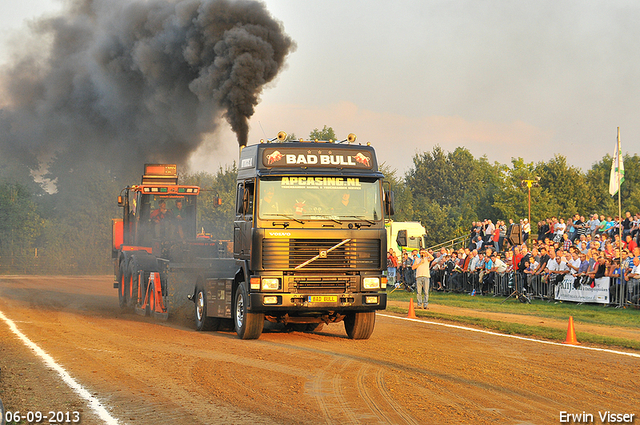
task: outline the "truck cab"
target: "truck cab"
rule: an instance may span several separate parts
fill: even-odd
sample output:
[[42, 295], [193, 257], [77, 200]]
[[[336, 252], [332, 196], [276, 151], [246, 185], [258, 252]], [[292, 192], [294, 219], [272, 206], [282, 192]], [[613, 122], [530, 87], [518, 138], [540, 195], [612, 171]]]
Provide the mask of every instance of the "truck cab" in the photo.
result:
[[[374, 149], [370, 146], [315, 141], [282, 142], [274, 140], [243, 148], [240, 155], [237, 185], [236, 214], [234, 225], [234, 257], [244, 272], [236, 296], [236, 328], [248, 325], [250, 337], [258, 337], [262, 329], [260, 320], [307, 325], [310, 329], [323, 323], [344, 321], [348, 337], [356, 339], [367, 339], [374, 330], [375, 311], [386, 308], [386, 247], [385, 217], [391, 212], [390, 193], [383, 190], [383, 174], [379, 171]], [[238, 323], [238, 316], [251, 323]], [[243, 312], [238, 307], [238, 295], [242, 306]]]

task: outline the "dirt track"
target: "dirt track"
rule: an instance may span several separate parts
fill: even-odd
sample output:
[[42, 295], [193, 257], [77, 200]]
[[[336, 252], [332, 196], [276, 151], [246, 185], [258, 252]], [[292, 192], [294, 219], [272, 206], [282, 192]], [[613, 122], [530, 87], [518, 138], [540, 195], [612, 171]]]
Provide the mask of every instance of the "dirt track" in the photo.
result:
[[[120, 312], [110, 276], [97, 277], [0, 277], [0, 312], [13, 321], [24, 334], [53, 357], [74, 378], [100, 400], [120, 423], [141, 424], [272, 424], [324, 423], [453, 424], [463, 423], [558, 424], [560, 411], [594, 414], [595, 423], [601, 423], [597, 411], [640, 414], [638, 399], [640, 358], [527, 341], [397, 319], [378, 315], [376, 329], [369, 341], [348, 340], [341, 324], [326, 326], [320, 334], [265, 332], [258, 341], [240, 341], [233, 332], [198, 333], [187, 323], [158, 323], [149, 319]], [[0, 395], [6, 410], [82, 410], [82, 424], [102, 423], [86, 404], [13, 335], [6, 324], [0, 321]]]

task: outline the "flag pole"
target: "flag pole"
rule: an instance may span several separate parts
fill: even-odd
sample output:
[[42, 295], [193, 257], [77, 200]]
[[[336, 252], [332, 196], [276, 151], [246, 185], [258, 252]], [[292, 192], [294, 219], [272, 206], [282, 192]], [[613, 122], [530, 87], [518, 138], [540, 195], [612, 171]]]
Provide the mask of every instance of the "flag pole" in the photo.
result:
[[[620, 130], [618, 126], [617, 131], [617, 165], [618, 169], [617, 176], [618, 198], [619, 216], [620, 223], [619, 224], [619, 241], [618, 258], [619, 268], [622, 272], [622, 262], [621, 253], [623, 248], [622, 231], [622, 224], [621, 201], [621, 174], [620, 169], [621, 153]], [[618, 290], [618, 307], [624, 306], [624, 301], [622, 298], [625, 293], [621, 293], [624, 286], [622, 280], [624, 275], [620, 272], [620, 283]], [[614, 162], [616, 159], [614, 157]]]
[[[618, 126], [617, 131], [617, 165], [618, 169], [617, 176], [618, 198], [619, 216], [620, 221], [619, 230], [619, 235], [620, 239], [619, 244], [619, 251], [621, 251], [623, 242], [622, 237], [622, 224], [621, 201], [621, 169], [620, 171], [621, 153], [620, 130]], [[621, 255], [620, 258], [621, 261]]]

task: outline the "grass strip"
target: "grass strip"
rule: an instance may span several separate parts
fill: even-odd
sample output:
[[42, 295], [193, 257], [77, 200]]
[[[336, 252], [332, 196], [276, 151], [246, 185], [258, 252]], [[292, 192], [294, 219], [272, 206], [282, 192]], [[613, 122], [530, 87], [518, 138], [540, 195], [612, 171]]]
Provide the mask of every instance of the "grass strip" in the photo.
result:
[[[634, 308], [618, 309], [596, 304], [580, 304], [568, 302], [549, 302], [537, 299], [528, 304], [512, 299], [503, 302], [505, 297], [478, 296], [472, 297], [467, 294], [463, 294], [432, 292], [429, 299], [430, 303], [452, 307], [470, 309], [490, 312], [507, 313], [533, 316], [552, 319], [567, 320], [571, 315], [575, 320], [591, 324], [632, 328], [640, 328], [640, 310]], [[413, 296], [415, 301], [415, 294], [404, 291], [396, 291], [388, 294], [388, 299], [394, 301], [408, 301]]]
[[[417, 317], [441, 320], [461, 324], [476, 326], [506, 334], [539, 338], [559, 342], [565, 341], [567, 332], [568, 331], [564, 330], [541, 326], [536, 326], [506, 322], [483, 318], [472, 317], [460, 315], [453, 315], [419, 310], [415, 312]], [[613, 347], [627, 348], [640, 350], [640, 341], [605, 336], [584, 332], [576, 332], [576, 337], [579, 343], [590, 343]], [[396, 313], [407, 314], [408, 309], [394, 306], [388, 306], [387, 311]]]

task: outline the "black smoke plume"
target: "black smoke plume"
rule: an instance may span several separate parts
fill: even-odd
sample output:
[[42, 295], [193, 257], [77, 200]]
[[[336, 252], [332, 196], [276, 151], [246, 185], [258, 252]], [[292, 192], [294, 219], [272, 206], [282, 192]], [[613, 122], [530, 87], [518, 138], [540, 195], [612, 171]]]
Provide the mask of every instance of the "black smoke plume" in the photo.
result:
[[264, 86], [275, 78], [295, 44], [284, 32], [282, 24], [273, 18], [261, 2], [246, 0], [175, 0], [74, 0], [60, 16], [39, 20], [31, 25], [32, 41], [1, 70], [0, 154], [36, 169], [41, 158], [54, 157], [57, 167], [95, 160], [112, 162], [114, 167], [134, 167], [139, 174], [143, 162], [165, 161], [183, 164], [201, 143], [204, 135], [213, 132], [223, 116], [229, 122], [241, 146], [247, 143], [248, 123]]

